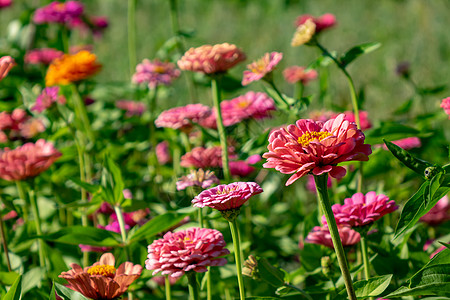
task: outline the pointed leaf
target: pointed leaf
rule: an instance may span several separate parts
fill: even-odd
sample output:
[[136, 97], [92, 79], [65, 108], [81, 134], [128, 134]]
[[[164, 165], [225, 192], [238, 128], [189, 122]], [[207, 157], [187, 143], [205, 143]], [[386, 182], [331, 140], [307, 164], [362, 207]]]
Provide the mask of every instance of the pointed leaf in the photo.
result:
[[109, 156], [105, 156], [105, 166], [107, 170], [110, 174], [112, 178], [112, 182], [110, 182], [110, 187], [112, 187], [112, 189], [114, 197], [114, 202], [117, 206], [117, 204], [121, 204], [123, 199], [124, 199], [123, 194], [124, 184], [122, 175], [121, 171], [119, 167]]
[[380, 47], [381, 45], [380, 43], [376, 43], [373, 42], [369, 43], [365, 43], [354, 47], [347, 51], [340, 59], [341, 65], [344, 67], [348, 65], [357, 58], [362, 55], [365, 54], [372, 52]]
[[56, 294], [55, 287], [55, 283], [53, 282], [51, 291], [49, 296], [49, 300], [56, 300]]
[[[369, 297], [374, 297], [378, 296], [383, 293], [388, 286], [391, 281], [393, 275], [392, 274], [370, 278], [369, 280], [358, 281], [353, 284], [355, 291], [356, 297], [359, 299], [365, 299]], [[344, 288], [335, 299], [347, 299], [347, 293]]]
[[2, 300], [17, 300], [21, 299], [22, 293], [22, 275], [19, 275], [4, 297], [3, 296]]
[[60, 284], [55, 282], [54, 285], [56, 291], [58, 295], [59, 296], [64, 300], [90, 300], [84, 296], [80, 293], [64, 286]]
[[385, 143], [387, 147], [396, 158], [400, 160], [403, 164], [414, 171], [425, 179], [425, 170], [430, 167], [434, 167], [434, 165], [426, 161], [417, 158], [408, 153], [407, 151], [396, 145], [390, 142], [384, 140]]
[[84, 189], [90, 193], [95, 193], [99, 191], [100, 187], [99, 185], [96, 185], [85, 182], [82, 181], [77, 178], [70, 178], [69, 181], [70, 181]]
[[257, 257], [256, 260], [257, 260], [257, 264], [258, 274], [261, 280], [262, 280], [271, 285], [275, 287], [279, 287], [284, 285], [285, 279], [284, 280], [285, 274], [280, 268], [277, 268], [271, 265], [265, 258]]
[[64, 228], [54, 233], [42, 236], [43, 239], [46, 240], [65, 244], [69, 244], [74, 245], [83, 244], [95, 246], [111, 247], [120, 245], [120, 241], [121, 237], [117, 233], [110, 231], [93, 227], [75, 226]]

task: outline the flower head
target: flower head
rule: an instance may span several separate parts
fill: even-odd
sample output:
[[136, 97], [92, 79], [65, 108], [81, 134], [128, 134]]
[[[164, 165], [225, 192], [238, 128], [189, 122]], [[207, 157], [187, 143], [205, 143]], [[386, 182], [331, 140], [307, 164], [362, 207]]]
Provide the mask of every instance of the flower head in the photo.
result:
[[439, 200], [432, 209], [428, 211], [425, 215], [420, 218], [420, 220], [432, 226], [436, 226], [449, 220], [450, 220], [450, 204], [448, 196], [445, 196]]
[[63, 52], [52, 48], [40, 48], [42, 49], [37, 49], [29, 50], [25, 55], [24, 59], [25, 63], [30, 64], [40, 64], [49, 65], [54, 59], [62, 57], [64, 54]]
[[70, 285], [70, 288], [82, 294], [86, 297], [94, 299], [116, 299], [126, 292], [130, 284], [140, 276], [143, 268], [140, 265], [129, 262], [122, 263], [116, 270], [115, 265], [115, 257], [110, 253], [106, 253], [101, 256], [99, 261], [88, 267], [82, 268], [77, 264], [74, 263], [70, 264], [72, 269], [66, 272], [62, 272], [58, 277], [66, 279]]
[[[322, 245], [332, 249], [334, 248], [330, 232], [328, 226], [324, 225], [323, 227], [315, 226], [305, 239], [305, 242], [315, 244]], [[338, 226], [339, 235], [343, 246], [351, 246], [356, 244], [360, 241], [361, 235], [356, 231], [351, 229], [350, 227], [341, 225], [342, 226]]]
[[147, 60], [149, 59], [144, 59], [141, 63], [136, 66], [136, 73], [133, 75], [132, 80], [133, 83], [139, 84], [146, 83], [150, 88], [154, 88], [159, 85], [171, 85], [172, 81], [180, 76], [180, 70], [176, 69], [173, 63], [166, 62], [162, 62], [157, 59], [153, 61]]
[[74, 19], [78, 19], [82, 15], [84, 8], [81, 2], [75, 1], [68, 1], [64, 3], [55, 1], [43, 7], [37, 9], [33, 17], [33, 21], [37, 24], [52, 23], [58, 23], [66, 25], [69, 25]]
[[206, 117], [211, 114], [211, 109], [207, 106], [200, 104], [188, 104], [188, 105], [180, 107], [173, 108], [162, 112], [155, 121], [155, 125], [158, 127], [164, 127], [176, 129], [189, 129], [192, 127], [192, 123], [198, 123], [202, 119]]
[[[365, 130], [370, 128], [373, 126], [372, 125], [368, 117], [368, 115], [367, 111], [359, 111], [359, 115], [360, 121], [361, 130]], [[345, 117], [344, 119], [349, 121], [350, 122], [356, 122], [354, 113], [351, 111], [346, 111], [345, 113], [344, 111]], [[335, 116], [339, 115], [337, 114], [333, 115]]]
[[49, 67], [45, 78], [46, 86], [59, 85], [65, 85], [85, 79], [95, 74], [100, 70], [101, 66], [97, 61], [97, 56], [83, 49], [75, 54], [66, 54], [61, 57], [54, 60]]
[[270, 52], [272, 53], [267, 53], [260, 59], [248, 65], [247, 66], [248, 70], [244, 71], [243, 75], [242, 85], [245, 86], [249, 84], [254, 81], [257, 81], [264, 78], [266, 76], [271, 73], [281, 60], [284, 54], [277, 52]]
[[15, 65], [15, 60], [10, 56], [2, 56], [4, 57], [0, 57], [0, 81], [5, 77], [6, 77], [11, 68]]
[[313, 69], [307, 71], [305, 67], [297, 66], [292, 66], [287, 68], [283, 71], [283, 75], [285, 79], [288, 83], [294, 84], [295, 83], [300, 82], [304, 85], [305, 85], [310, 81], [316, 79], [318, 75], [317, 71]]
[[57, 102], [61, 104], [65, 104], [67, 99], [63, 96], [58, 94], [60, 89], [58, 86], [48, 87], [44, 88], [40, 95], [37, 97], [36, 102], [31, 109], [32, 110], [41, 113], [45, 110], [49, 108], [55, 103]]
[[0, 0], [0, 9], [8, 7], [12, 5], [12, 0]]
[[158, 162], [161, 165], [163, 165], [171, 161], [172, 160], [169, 148], [169, 144], [168, 141], [165, 141], [158, 143], [155, 148], [155, 151]]
[[34, 143], [27, 143], [19, 147], [12, 150], [7, 147], [0, 151], [0, 178], [10, 181], [21, 180], [36, 176], [48, 169], [53, 164], [56, 159], [62, 155], [59, 151], [54, 148], [53, 144], [42, 139], [41, 139]]
[[205, 228], [197, 228], [193, 227], [183, 231], [166, 233], [162, 239], [155, 240], [152, 244], [148, 246], [148, 258], [145, 262], [146, 269], [153, 270], [153, 276], [160, 272], [163, 275], [169, 275], [173, 278], [177, 278], [190, 271], [201, 272], [206, 272], [208, 266], [222, 266], [227, 263], [227, 259], [219, 257], [230, 253], [225, 248], [226, 244], [221, 233], [217, 230]]
[[252, 165], [257, 163], [262, 160], [261, 156], [257, 154], [249, 157], [244, 161], [230, 161], [229, 164], [230, 172], [232, 176], [246, 177], [252, 173], [255, 169], [256, 168], [250, 165]]
[[45, 127], [42, 121], [38, 119], [33, 118], [27, 114], [24, 109], [19, 108], [15, 108], [11, 113], [5, 112], [0, 112], [0, 144], [9, 141], [7, 140], [25, 139], [29, 139], [35, 136], [39, 133], [45, 131]]
[[336, 18], [333, 14], [329, 13], [327, 13], [319, 17], [314, 17], [312, 16], [307, 14], [299, 16], [296, 21], [295, 25], [298, 27], [310, 20], [315, 24], [316, 30], [315, 28], [316, 33], [319, 33], [324, 30], [332, 27], [336, 25]]
[[[354, 194], [351, 198], [347, 198], [344, 200], [344, 204], [333, 204], [332, 209], [337, 224], [341, 224], [353, 227], [359, 227], [369, 225], [371, 224], [385, 215], [394, 211], [398, 208], [394, 200], [390, 200], [386, 195], [382, 194], [377, 195], [374, 191], [370, 191], [366, 195], [359, 193]], [[322, 223], [326, 224], [325, 215], [322, 218]]]
[[205, 189], [211, 186], [211, 185], [220, 183], [219, 179], [215, 176], [214, 172], [207, 170], [205, 171], [201, 168], [197, 170], [191, 170], [190, 174], [186, 176], [181, 177], [176, 183], [177, 190], [183, 190], [190, 186], [198, 186]]
[[314, 22], [310, 19], [308, 19], [304, 23], [297, 27], [296, 31], [291, 41], [291, 46], [295, 47], [300, 46], [309, 42], [313, 37], [316, 31], [316, 26]]
[[233, 44], [223, 43], [224, 44], [206, 45], [196, 48], [192, 48], [187, 51], [182, 58], [178, 62], [179, 69], [210, 74], [225, 72], [246, 58], [245, 54]]
[[269, 137], [268, 152], [262, 155], [268, 160], [262, 167], [269, 168], [274, 168], [284, 174], [293, 174], [285, 185], [290, 185], [299, 178], [309, 173], [316, 175], [320, 175], [329, 172], [332, 177], [336, 178], [340, 178], [344, 176], [346, 172], [345, 168], [336, 165], [345, 161], [363, 161], [368, 160], [368, 155], [372, 153], [370, 145], [364, 143], [365, 136], [361, 131], [357, 129], [356, 124], [350, 122], [344, 119], [344, 113], [333, 119], [331, 119], [324, 123], [320, 121], [316, 122], [312, 120], [298, 120], [295, 125], [290, 125], [285, 128], [273, 131]]
[[[449, 115], [449, 120], [450, 118], [450, 97], [448, 97], [443, 99], [440, 105], [440, 107], [444, 109], [445, 113]], [[1, 73], [0, 71], [0, 75], [1, 77]]]
[[[220, 146], [215, 146], [208, 148], [198, 147], [194, 148], [189, 152], [182, 156], [180, 164], [183, 167], [189, 168], [190, 167], [207, 169], [208, 168], [218, 168], [222, 166], [222, 151]], [[229, 158], [234, 156], [233, 150], [229, 148]]]
[[145, 103], [139, 101], [125, 100], [120, 100], [116, 102], [116, 107], [122, 110], [125, 110], [126, 112], [125, 116], [129, 118], [129, 117], [136, 116], [141, 116], [146, 109], [146, 107]]

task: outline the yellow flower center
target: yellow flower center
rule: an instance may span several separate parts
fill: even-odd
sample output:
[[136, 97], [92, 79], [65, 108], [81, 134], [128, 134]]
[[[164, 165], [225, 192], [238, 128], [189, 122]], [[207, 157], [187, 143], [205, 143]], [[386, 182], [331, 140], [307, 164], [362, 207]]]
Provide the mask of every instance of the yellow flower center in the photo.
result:
[[91, 275], [99, 275], [107, 277], [114, 277], [115, 271], [116, 273], [116, 269], [114, 266], [108, 265], [98, 265], [90, 267], [87, 271], [87, 273]]
[[317, 140], [321, 141], [327, 137], [333, 135], [330, 133], [325, 131], [323, 132], [311, 131], [313, 132], [307, 132], [298, 138], [298, 143], [305, 147], [307, 147], [312, 141]]
[[218, 190], [217, 190], [216, 194], [219, 195], [227, 194], [237, 189], [237, 187], [233, 187], [235, 188], [224, 188], [222, 191]]
[[163, 66], [155, 66], [154, 71], [155, 72], [159, 74], [163, 74], [167, 71], [166, 70]]
[[248, 68], [254, 73], [261, 74], [259, 73], [264, 73], [266, 69], [266, 63], [264, 59], [259, 59], [261, 60], [256, 61], [252, 64], [248, 65]]
[[247, 107], [251, 104], [247, 101], [241, 101], [237, 103], [237, 106], [242, 109], [248, 108]]

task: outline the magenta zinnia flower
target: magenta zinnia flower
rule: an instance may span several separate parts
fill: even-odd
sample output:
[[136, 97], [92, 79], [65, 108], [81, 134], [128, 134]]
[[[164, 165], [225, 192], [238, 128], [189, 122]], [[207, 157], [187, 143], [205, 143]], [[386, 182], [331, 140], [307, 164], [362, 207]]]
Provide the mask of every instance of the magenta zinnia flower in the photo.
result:
[[450, 220], [450, 204], [448, 196], [444, 196], [444, 197], [440, 199], [430, 211], [420, 218], [420, 220], [432, 226], [436, 226], [449, 220]]
[[147, 60], [149, 59], [144, 59], [141, 63], [136, 66], [136, 72], [132, 78], [132, 82], [137, 84], [141, 84], [143, 83], [148, 84], [149, 88], [154, 88], [159, 85], [171, 85], [172, 81], [180, 76], [180, 70], [176, 69], [174, 64], [169, 62], [162, 62], [157, 59], [153, 61]]
[[[373, 126], [372, 125], [368, 117], [368, 115], [367, 111], [359, 111], [359, 115], [360, 121], [361, 130], [365, 130], [370, 128]], [[344, 119], [349, 121], [350, 122], [356, 122], [354, 113], [350, 111], [346, 111], [345, 113], [344, 111], [345, 117]], [[337, 116], [338, 114], [334, 115]]]
[[207, 170], [206, 172], [201, 169], [193, 170], [186, 176], [181, 177], [176, 183], [177, 190], [183, 190], [190, 186], [197, 186], [205, 189], [211, 186], [211, 185], [220, 183], [219, 179], [215, 176], [214, 172]]
[[[449, 115], [449, 120], [450, 118], [450, 97], [446, 98], [444, 98], [441, 103], [440, 106], [440, 107], [444, 109], [445, 113]], [[0, 71], [0, 75], [1, 77], [1, 73]]]
[[52, 23], [58, 23], [68, 25], [74, 20], [79, 18], [82, 14], [84, 9], [83, 4], [78, 1], [68, 1], [63, 3], [55, 1], [43, 7], [36, 10], [32, 20], [37, 24]]
[[304, 85], [317, 78], [318, 74], [316, 70], [312, 69], [307, 71], [305, 67], [297, 66], [292, 66], [287, 68], [283, 71], [283, 75], [285, 79], [288, 83], [294, 84], [295, 83], [300, 82]]
[[155, 240], [152, 244], [148, 246], [148, 258], [145, 262], [145, 265], [148, 270], [153, 270], [153, 276], [160, 272], [163, 275], [169, 275], [173, 278], [177, 278], [190, 271], [201, 272], [206, 272], [208, 266], [222, 266], [227, 263], [227, 259], [219, 257], [230, 253], [225, 248], [226, 244], [221, 233], [217, 230], [205, 228], [197, 228], [193, 227], [183, 231], [166, 233], [162, 239]]
[[55, 87], [48, 87], [44, 88], [40, 95], [37, 97], [36, 102], [32, 108], [30, 109], [40, 113], [49, 108], [55, 103], [57, 102], [61, 104], [65, 104], [66, 103], [66, 99], [63, 95], [59, 95], [59, 89], [61, 89], [57, 86], [53, 86]]
[[8, 7], [12, 5], [12, 0], [0, 0], [0, 9]]
[[245, 54], [233, 44], [223, 43], [224, 44], [210, 45], [206, 45], [196, 48], [190, 48], [178, 62], [179, 69], [210, 74], [225, 72], [246, 58]]
[[[329, 248], [334, 249], [334, 248], [330, 232], [328, 226], [322, 226], [324, 227], [315, 226], [305, 239], [305, 242], [308, 243], [316, 244], [325, 246]], [[356, 244], [360, 241], [361, 235], [356, 231], [351, 229], [349, 226], [338, 226], [339, 235], [343, 246], [351, 246]]]
[[116, 107], [122, 110], [125, 110], [126, 112], [125, 116], [129, 118], [129, 117], [136, 116], [141, 116], [145, 110], [146, 108], [146, 104], [139, 101], [125, 100], [120, 100], [116, 102]]
[[4, 78], [6, 77], [10, 70], [15, 64], [15, 60], [10, 56], [2, 56], [4, 57], [0, 57], [0, 81]]
[[319, 33], [324, 30], [332, 27], [336, 25], [336, 18], [333, 14], [329, 13], [327, 13], [319, 17], [314, 17], [308, 14], [305, 14], [298, 17], [295, 23], [295, 26], [298, 27], [306, 23], [307, 20], [311, 20], [315, 25], [316, 29], [315, 28], [316, 33]]
[[[422, 145], [420, 139], [417, 137], [408, 137], [410, 138], [399, 139], [401, 140], [392, 141], [392, 143], [406, 150], [407, 150], [415, 148], [420, 148]], [[383, 149], [388, 150], [387, 146], [384, 144], [382, 145]]]
[[[190, 167], [207, 169], [210, 168], [218, 168], [222, 166], [222, 151], [220, 146], [215, 146], [208, 148], [198, 147], [194, 148], [189, 152], [182, 156], [180, 164], [183, 167], [189, 168]], [[229, 157], [232, 158], [234, 157], [233, 149], [229, 147]]]
[[200, 104], [190, 104], [185, 106], [180, 107], [176, 107], [162, 112], [155, 121], [155, 125], [158, 127], [164, 127], [176, 129], [189, 129], [192, 127], [192, 123], [198, 123], [201, 119], [205, 118], [211, 114], [211, 109], [207, 106]]
[[262, 167], [269, 168], [274, 168], [284, 174], [293, 174], [285, 184], [290, 185], [299, 178], [309, 173], [316, 175], [320, 175], [329, 172], [332, 177], [336, 178], [340, 178], [344, 176], [346, 172], [345, 168], [336, 165], [345, 161], [364, 161], [368, 160], [368, 155], [372, 153], [370, 145], [364, 143], [365, 136], [361, 131], [357, 129], [356, 124], [350, 122], [344, 119], [344, 113], [333, 119], [331, 119], [324, 123], [320, 121], [316, 122], [312, 120], [298, 120], [295, 125], [290, 125], [285, 128], [273, 131], [269, 138], [268, 152], [262, 155], [268, 160]]
[[[398, 208], [394, 200], [390, 200], [386, 195], [382, 194], [377, 195], [373, 190], [365, 195], [361, 193], [356, 193], [350, 198], [346, 198], [343, 205], [339, 204], [333, 204], [332, 209], [337, 224], [341, 224], [353, 227], [359, 227], [369, 225], [371, 224], [385, 215], [394, 211]], [[322, 216], [322, 223], [326, 224], [325, 216]]]
[[206, 206], [216, 209], [220, 211], [240, 208], [243, 204], [247, 202], [249, 198], [255, 195], [263, 192], [262, 188], [258, 184], [254, 182], [236, 182], [226, 185], [220, 185], [216, 187], [203, 191], [192, 200], [193, 206], [202, 208]]
[[56, 49], [50, 48], [40, 48], [42, 49], [37, 49], [29, 50], [26, 54], [24, 58], [25, 63], [30, 64], [40, 64], [49, 65], [54, 59], [62, 57], [64, 54], [63, 52]]
[[260, 59], [246, 66], [249, 70], [244, 71], [243, 76], [242, 85], [245, 86], [249, 84], [254, 81], [257, 81], [263, 78], [267, 75], [271, 73], [281, 60], [284, 54], [277, 52], [270, 52], [272, 53], [267, 53]]

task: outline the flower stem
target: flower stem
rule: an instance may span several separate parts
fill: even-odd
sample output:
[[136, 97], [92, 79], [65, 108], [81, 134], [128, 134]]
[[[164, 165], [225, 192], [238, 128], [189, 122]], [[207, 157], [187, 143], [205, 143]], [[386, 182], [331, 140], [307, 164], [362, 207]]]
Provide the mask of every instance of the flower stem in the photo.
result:
[[0, 229], [1, 239], [3, 247], [5, 254], [8, 271], [11, 272], [12, 270], [10, 262], [9, 253], [6, 237], [4, 227], [3, 219], [1, 215], [0, 216]]
[[369, 260], [368, 257], [368, 252], [367, 245], [366, 236], [361, 235], [361, 241], [360, 239], [361, 246], [361, 250], [364, 268], [365, 279], [368, 280], [370, 279]]
[[204, 228], [204, 220], [202, 208], [198, 208], [198, 220], [199, 226], [200, 228]]
[[165, 276], [165, 292], [166, 300], [172, 300], [171, 291], [171, 286], [169, 278], [169, 276]]
[[23, 208], [23, 217], [25, 224], [28, 222], [29, 218], [28, 203], [23, 185], [21, 181], [16, 181], [15, 180], [19, 198], [25, 202]]
[[350, 300], [357, 300], [355, 293], [352, 283], [352, 279], [349, 270], [345, 254], [342, 243], [340, 238], [339, 233], [329, 199], [328, 195], [327, 186], [327, 182], [328, 174], [326, 173], [321, 175], [314, 175], [315, 182], [318, 193], [319, 201], [325, 214], [325, 215], [330, 232], [333, 244], [336, 254], [348, 295]]
[[243, 281], [242, 268], [241, 257], [240, 253], [241, 253], [240, 247], [239, 230], [237, 224], [237, 219], [236, 217], [233, 221], [229, 221], [229, 224], [232, 236], [232, 241], [233, 239], [235, 257], [237, 273], [239, 287], [240, 299], [243, 300], [245, 299], [244, 283]]
[[222, 151], [222, 164], [224, 176], [226, 183], [230, 182], [231, 177], [229, 168], [228, 157], [228, 149], [225, 128], [223, 122], [220, 103], [221, 103], [221, 92], [220, 87], [219, 78], [213, 76], [212, 81], [212, 94], [214, 106], [217, 111], [217, 124], [218, 130]]
[[[38, 236], [42, 236], [41, 221], [40, 219], [38, 206], [34, 188], [34, 184], [32, 184], [32, 186], [29, 191], [29, 198], [31, 205], [33, 215], [36, 229], [36, 232]], [[38, 239], [39, 247], [38, 251], [39, 253], [39, 258], [40, 266], [45, 269], [45, 261], [44, 248], [44, 244], [43, 240], [40, 238]], [[32, 182], [35, 179], [31, 179]]]
[[274, 80], [266, 80], [267, 84], [268, 82], [269, 84], [276, 93], [281, 100], [283, 101], [286, 106], [287, 109], [290, 109], [290, 107], [287, 101], [286, 101], [281, 93], [275, 85], [273, 81]]
[[200, 299], [199, 290], [199, 286], [197, 280], [197, 276], [195, 271], [191, 271], [186, 273], [188, 280], [189, 291], [191, 300], [198, 300]]
[[72, 84], [72, 99], [76, 116], [80, 120], [82, 124], [81, 123], [82, 128], [77, 128], [80, 129], [84, 129], [86, 136], [91, 143], [95, 143], [95, 136], [93, 131], [91, 125], [87, 112], [85, 104], [82, 99], [80, 95], [76, 86]]
[[136, 66], [136, 22], [135, 18], [136, 12], [136, 4], [137, 0], [128, 0], [128, 17], [127, 15], [128, 21], [127, 27], [128, 31], [128, 52], [129, 64], [130, 78], [133, 74]]

